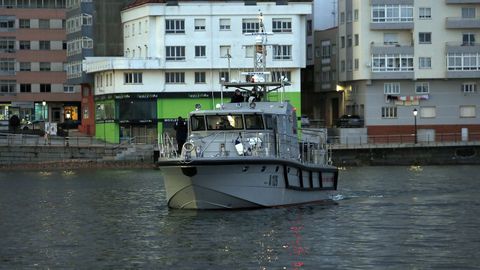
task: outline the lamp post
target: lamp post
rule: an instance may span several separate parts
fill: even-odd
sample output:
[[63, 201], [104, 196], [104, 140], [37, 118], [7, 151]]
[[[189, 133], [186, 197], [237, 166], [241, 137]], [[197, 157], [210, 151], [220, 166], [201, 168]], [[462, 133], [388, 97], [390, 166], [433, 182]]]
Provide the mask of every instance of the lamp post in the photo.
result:
[[66, 130], [66, 135], [65, 140], [66, 142], [66, 146], [69, 146], [69, 127], [71, 118], [71, 114], [72, 113], [68, 112], [66, 114], [66, 122], [65, 126]]
[[414, 134], [415, 138], [414, 136], [414, 143], [417, 144], [417, 118], [418, 110], [416, 108], [413, 110], [414, 122], [414, 132], [415, 130]]
[[46, 121], [45, 117], [46, 119], [45, 114], [46, 102], [44, 99], [42, 102], [42, 119], [43, 117], [42, 121], [43, 119], [45, 123], [46, 122], [45, 119]]

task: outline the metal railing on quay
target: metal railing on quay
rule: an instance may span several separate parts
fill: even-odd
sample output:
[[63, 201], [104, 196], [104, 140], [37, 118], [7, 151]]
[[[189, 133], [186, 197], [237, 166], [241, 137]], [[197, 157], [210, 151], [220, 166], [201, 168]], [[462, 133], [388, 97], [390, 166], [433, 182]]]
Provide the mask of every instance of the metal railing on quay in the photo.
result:
[[418, 135], [415, 140], [415, 134], [391, 135], [361, 135], [349, 134], [345, 136], [330, 136], [328, 139], [328, 143], [334, 148], [374, 148], [397, 147], [428, 146], [438, 146], [461, 145], [475, 145], [480, 144], [480, 133], [469, 133], [468, 135], [459, 133], [439, 133], [434, 135], [426, 134]]

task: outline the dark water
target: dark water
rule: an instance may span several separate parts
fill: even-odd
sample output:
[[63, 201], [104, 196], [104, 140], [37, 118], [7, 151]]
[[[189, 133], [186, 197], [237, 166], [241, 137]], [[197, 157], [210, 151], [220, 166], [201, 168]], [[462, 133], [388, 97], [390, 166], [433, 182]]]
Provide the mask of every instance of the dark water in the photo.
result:
[[424, 167], [420, 169], [407, 167], [372, 167], [350, 168], [341, 171], [336, 205], [321, 205], [245, 211], [190, 211], [168, 210], [164, 200], [164, 187], [157, 170], [50, 171], [46, 172], [0, 172], [0, 269], [480, 269], [480, 166], [453, 166], [448, 167]]

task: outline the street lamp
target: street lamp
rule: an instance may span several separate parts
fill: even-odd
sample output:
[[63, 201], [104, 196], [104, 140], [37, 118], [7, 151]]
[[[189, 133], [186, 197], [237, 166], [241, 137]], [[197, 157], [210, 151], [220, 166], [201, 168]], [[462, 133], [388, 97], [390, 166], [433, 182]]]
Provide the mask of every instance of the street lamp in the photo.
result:
[[45, 114], [46, 102], [44, 99], [42, 102], [42, 117], [44, 121], [45, 122], [46, 122], [45, 119], [46, 121], [45, 117], [46, 119]]
[[415, 132], [414, 143], [417, 144], [417, 117], [418, 111], [415, 107], [413, 111], [414, 121], [414, 130]]

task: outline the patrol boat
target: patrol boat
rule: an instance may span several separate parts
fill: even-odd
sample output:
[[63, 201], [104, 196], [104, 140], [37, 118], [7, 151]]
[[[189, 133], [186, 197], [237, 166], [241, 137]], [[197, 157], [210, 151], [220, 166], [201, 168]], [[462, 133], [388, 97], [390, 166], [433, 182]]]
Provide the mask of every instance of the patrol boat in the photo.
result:
[[325, 129], [306, 130], [298, 131], [295, 108], [287, 101], [271, 102], [229, 103], [216, 110], [202, 110], [198, 108], [190, 113], [188, 121], [189, 136], [179, 155], [171, 139], [165, 136], [160, 145], [160, 156], [158, 165], [163, 174], [168, 204], [169, 208], [190, 209], [237, 209], [285, 206], [331, 200], [332, 192], [337, 189], [338, 169], [330, 164], [330, 153], [327, 142], [327, 134]]
[[[259, 16], [260, 32], [250, 34], [255, 37], [254, 71], [243, 73], [245, 80], [228, 82], [222, 81], [221, 103], [213, 110], [202, 110], [199, 106], [190, 113], [188, 118], [189, 136], [179, 155], [171, 138], [165, 135], [159, 140], [160, 155], [158, 165], [163, 174], [168, 204], [170, 208], [191, 209], [234, 209], [272, 207], [318, 202], [331, 199], [332, 193], [337, 189], [338, 169], [331, 165], [326, 129], [305, 130], [297, 131], [297, 118], [295, 108], [283, 98], [285, 89], [290, 83], [284, 78], [278, 81], [269, 80], [269, 73], [266, 69], [266, 56], [267, 36], [273, 34], [264, 32], [263, 15]], [[258, 97], [251, 97], [245, 102], [223, 104], [223, 88], [239, 89], [245, 93], [256, 93], [263, 94], [263, 101], [258, 101]], [[280, 98], [276, 101], [269, 101], [269, 93], [276, 90], [278, 94], [281, 89]]]

